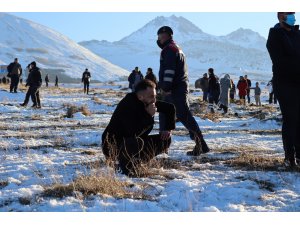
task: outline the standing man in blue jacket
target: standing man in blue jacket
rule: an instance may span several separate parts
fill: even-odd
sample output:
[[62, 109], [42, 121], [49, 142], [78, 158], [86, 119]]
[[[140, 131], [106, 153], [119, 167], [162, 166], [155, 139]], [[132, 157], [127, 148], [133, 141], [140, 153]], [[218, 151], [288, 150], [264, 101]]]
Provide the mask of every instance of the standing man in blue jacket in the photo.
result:
[[[172, 103], [175, 105], [177, 118], [188, 130], [190, 134], [191, 139], [195, 141], [196, 144], [193, 150], [187, 152], [187, 155], [198, 156], [203, 153], [206, 153], [210, 151], [204, 139], [201, 131], [189, 108], [188, 96], [189, 92], [188, 83], [188, 75], [186, 61], [185, 56], [183, 52], [179, 46], [174, 42], [173, 37], [173, 30], [167, 26], [163, 26], [157, 31], [158, 38], [157, 42], [158, 46], [162, 49], [160, 57], [159, 82], [159, 87], [161, 90], [162, 96], [164, 101]], [[160, 125], [163, 129], [165, 122], [165, 116], [162, 114], [160, 114]]]
[[282, 114], [283, 123], [282, 128], [282, 137], [285, 154], [285, 165], [292, 168], [300, 165], [300, 97], [299, 93], [300, 87], [300, 35], [299, 26], [295, 25], [295, 12], [278, 12], [277, 15], [279, 22], [275, 27], [270, 29], [267, 42], [267, 46], [273, 65], [273, 87], [274, 93], [278, 100]]

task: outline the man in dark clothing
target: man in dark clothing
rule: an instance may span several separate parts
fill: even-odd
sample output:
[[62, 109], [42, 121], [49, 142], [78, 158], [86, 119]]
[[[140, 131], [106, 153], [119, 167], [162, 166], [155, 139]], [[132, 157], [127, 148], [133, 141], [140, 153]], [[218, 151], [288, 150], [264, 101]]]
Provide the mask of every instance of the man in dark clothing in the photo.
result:
[[236, 88], [236, 87], [233, 80], [231, 78], [231, 82], [230, 97], [230, 102], [233, 103], [235, 98]]
[[84, 84], [84, 93], [88, 94], [89, 92], [89, 87], [91, 75], [87, 68], [86, 68], [84, 73], [82, 75], [82, 81]]
[[246, 74], [244, 77], [246, 81], [248, 86], [247, 89], [247, 96], [248, 104], [250, 104], [250, 93], [251, 87], [252, 83], [251, 85], [251, 80], [249, 79], [248, 78]]
[[282, 128], [282, 137], [285, 154], [285, 165], [293, 168], [300, 165], [300, 97], [299, 93], [300, 87], [300, 35], [299, 26], [295, 25], [295, 16], [293, 12], [278, 12], [277, 16], [280, 24], [276, 24], [275, 27], [270, 29], [266, 47], [267, 46], [273, 65], [273, 77], [272, 79], [274, 92], [278, 100], [282, 114], [283, 123]]
[[129, 84], [129, 88], [132, 89], [132, 93], [133, 92], [135, 91], [135, 87], [140, 81], [144, 79], [144, 78], [138, 67], [135, 67], [135, 71], [134, 69], [131, 74], [130, 74], [128, 78]]
[[154, 84], [155, 82], [156, 87], [156, 91], [158, 88], [158, 84], [157, 79], [153, 72], [152, 68], [148, 68], [146, 74], [145, 79], [151, 80]]
[[11, 78], [10, 92], [13, 93], [11, 92], [17, 93], [17, 90], [19, 82], [20, 77], [22, 74], [22, 68], [20, 64], [18, 62], [18, 58], [15, 58], [14, 62], [10, 63], [8, 67], [7, 66], [8, 74], [7, 76]]
[[269, 92], [269, 104], [272, 104], [273, 102], [273, 98], [274, 100], [274, 104], [277, 104], [277, 99], [274, 93], [273, 85], [272, 82], [273, 84], [272, 80], [270, 80], [267, 85]]
[[55, 83], [55, 87], [58, 87], [58, 76], [56, 74]]
[[204, 73], [203, 76], [200, 81], [200, 85], [203, 92], [203, 101], [207, 102], [208, 100], [209, 85], [209, 81], [207, 73]]
[[[160, 87], [163, 100], [174, 104], [176, 109], [176, 114], [177, 118], [189, 131], [190, 136], [192, 140], [195, 140], [196, 144], [193, 150], [186, 153], [189, 155], [194, 156], [198, 156], [202, 153], [205, 153], [209, 151], [209, 149], [204, 139], [201, 131], [189, 108], [188, 96], [189, 92], [188, 83], [188, 78], [187, 67], [184, 53], [182, 51], [178, 45], [173, 41], [173, 32], [171, 28], [167, 26], [164, 26], [159, 29], [157, 33], [158, 37], [157, 44], [162, 49], [160, 57], [159, 82], [159, 87]], [[164, 127], [166, 121], [165, 117], [162, 113], [160, 116], [160, 123], [161, 127]]]
[[209, 108], [211, 113], [214, 113], [214, 110], [213, 105], [215, 104], [217, 105], [219, 101], [220, 93], [220, 85], [215, 74], [214, 75], [214, 70], [213, 68], [209, 68], [208, 71], [209, 76], [208, 85], [208, 89], [209, 105], [208, 109]]
[[[155, 84], [151, 81], [146, 79], [137, 84], [135, 92], [127, 94], [119, 103], [113, 114], [109, 123], [102, 135], [102, 150], [107, 160], [119, 161], [119, 166], [124, 174], [132, 176], [139, 176], [137, 168], [142, 162], [147, 162], [157, 155], [163, 153], [167, 153], [169, 147], [171, 142], [171, 130], [175, 129], [175, 109], [174, 105], [160, 101], [156, 101], [156, 97]], [[166, 125], [163, 130], [160, 130], [160, 134], [154, 135], [149, 135], [154, 126], [154, 115], [156, 111], [166, 114]]]
[[25, 98], [24, 103], [23, 103], [19, 105], [26, 107], [29, 101], [29, 99], [30, 95], [33, 103], [32, 107], [35, 108], [41, 108], [41, 105], [39, 95], [39, 88], [41, 87], [42, 83], [42, 79], [40, 70], [37, 66], [36, 68], [36, 62], [34, 61], [30, 63], [29, 68], [30, 74], [29, 72], [28, 78], [26, 83], [26, 87], [29, 86], [29, 88], [26, 94]]
[[48, 73], [45, 78], [46, 87], [48, 87], [49, 80]]

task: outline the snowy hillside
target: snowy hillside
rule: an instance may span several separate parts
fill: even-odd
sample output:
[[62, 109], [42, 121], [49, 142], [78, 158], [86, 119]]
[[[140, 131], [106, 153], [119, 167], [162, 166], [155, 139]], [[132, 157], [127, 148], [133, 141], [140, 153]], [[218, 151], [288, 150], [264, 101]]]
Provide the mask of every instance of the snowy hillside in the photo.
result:
[[92, 74], [92, 79], [101, 81], [116, 80], [122, 76], [127, 75], [128, 71], [115, 65], [95, 54], [63, 35], [51, 29], [39, 24], [4, 13], [0, 13], [0, 31], [1, 29], [0, 44], [1, 49], [0, 56], [0, 64], [12, 62], [15, 57], [18, 57], [21, 64], [24, 67], [33, 60], [37, 61], [38, 66], [47, 69], [63, 69], [67, 75], [73, 78], [80, 78], [85, 68], [89, 68]]
[[157, 35], [156, 34], [160, 26], [167, 25], [173, 28], [174, 34], [174, 39], [183, 49], [187, 57], [188, 66], [191, 80], [192, 81], [202, 75], [210, 67], [215, 68], [216, 74], [230, 73], [237, 77], [247, 73], [253, 76], [256, 75], [255, 79], [267, 81], [271, 75], [271, 62], [265, 46], [266, 40], [257, 33], [248, 29], [240, 29], [225, 36], [215, 36], [204, 33], [202, 30], [186, 19], [182, 17], [171, 16], [169, 17], [158, 17], [151, 21], [143, 27], [135, 32], [117, 42], [99, 41], [95, 40], [82, 42], [78, 43], [89, 49], [96, 54], [100, 55], [110, 61], [128, 70], [132, 70], [135, 66], [139, 66], [144, 74], [148, 66], [152, 67], [157, 74], [159, 63], [159, 56], [160, 50], [156, 44]]

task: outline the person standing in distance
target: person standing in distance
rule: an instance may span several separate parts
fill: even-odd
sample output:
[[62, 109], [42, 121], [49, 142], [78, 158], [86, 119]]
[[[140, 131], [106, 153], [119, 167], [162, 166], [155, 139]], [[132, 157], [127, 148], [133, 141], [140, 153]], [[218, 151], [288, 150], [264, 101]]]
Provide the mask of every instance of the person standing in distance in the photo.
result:
[[[187, 152], [187, 155], [194, 156], [198, 156], [203, 153], [206, 153], [210, 151], [204, 139], [201, 131], [189, 108], [188, 96], [189, 92], [188, 83], [188, 75], [186, 61], [185, 56], [183, 52], [179, 46], [174, 42], [173, 37], [173, 31], [169, 26], [164, 26], [159, 29], [157, 33], [158, 37], [157, 44], [162, 50], [160, 56], [159, 83], [159, 88], [161, 89], [162, 99], [163, 100], [174, 104], [176, 109], [176, 115], [178, 120], [188, 129], [191, 139], [195, 141], [196, 144], [193, 150]], [[160, 114], [159, 117], [161, 127], [165, 126], [166, 119], [164, 114]]]
[[89, 94], [89, 87], [91, 75], [87, 68], [86, 68], [84, 73], [82, 75], [82, 81], [84, 84], [84, 93]]

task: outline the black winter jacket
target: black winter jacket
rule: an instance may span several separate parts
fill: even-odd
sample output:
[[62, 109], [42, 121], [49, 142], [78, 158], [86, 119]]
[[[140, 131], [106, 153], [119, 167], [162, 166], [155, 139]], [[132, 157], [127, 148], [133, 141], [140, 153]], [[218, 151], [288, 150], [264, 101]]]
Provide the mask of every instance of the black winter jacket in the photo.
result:
[[29, 74], [28, 77], [26, 84], [26, 86], [35, 87], [41, 87], [42, 83], [42, 79], [40, 69], [37, 67], [36, 67], [32, 69]]
[[[136, 93], [129, 93], [120, 101], [111, 118], [111, 119], [102, 136], [102, 144], [106, 138], [108, 133], [113, 136], [118, 140], [123, 138], [138, 137], [144, 138], [150, 133], [153, 128], [154, 122], [154, 118], [146, 112], [144, 104], [137, 98]], [[167, 117], [166, 126], [166, 130], [171, 130], [175, 129], [175, 108], [173, 104], [168, 103], [161, 101], [156, 102], [157, 111], [167, 114], [166, 119]]]
[[294, 30], [288, 31], [283, 28], [277, 28], [278, 26], [270, 29], [268, 38], [267, 43], [267, 48], [269, 52], [273, 65], [273, 77], [274, 81], [278, 81], [282, 83], [295, 83], [300, 84], [300, 30]]
[[89, 83], [90, 81], [91, 76], [90, 72], [86, 71], [82, 74], [82, 82]]
[[159, 81], [159, 88], [166, 92], [172, 91], [173, 92], [186, 93], [187, 91], [188, 75], [186, 61], [185, 56], [183, 52], [177, 44], [171, 39], [164, 44], [161, 53], [160, 58]]

